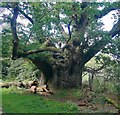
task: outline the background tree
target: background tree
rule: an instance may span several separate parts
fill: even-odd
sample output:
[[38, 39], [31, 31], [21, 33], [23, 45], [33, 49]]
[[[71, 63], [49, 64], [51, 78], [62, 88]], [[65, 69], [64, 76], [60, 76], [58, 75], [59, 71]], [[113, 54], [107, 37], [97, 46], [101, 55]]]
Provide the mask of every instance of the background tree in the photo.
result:
[[[65, 88], [82, 87], [82, 75], [83, 69], [86, 63], [101, 50], [107, 47], [110, 49], [109, 46], [113, 48], [112, 43], [116, 43], [119, 38], [120, 30], [119, 3], [96, 3], [86, 2], [78, 3], [80, 2], [64, 3], [47, 3], [43, 2], [37, 3], [29, 3], [26, 2], [22, 3], [2, 3], [1, 6], [6, 8], [11, 11], [6, 17], [10, 25], [13, 38], [12, 59], [16, 59], [21, 57], [25, 58], [29, 58], [43, 73], [46, 79], [46, 85], [51, 79], [51, 84], [58, 88], [63, 87], [61, 88]], [[112, 11], [114, 11], [114, 17], [115, 21], [111, 30], [109, 31], [103, 31], [102, 26], [100, 19]], [[30, 23], [26, 24], [21, 21], [18, 21], [18, 18], [28, 19]], [[65, 26], [68, 29], [67, 34], [66, 32]], [[119, 48], [115, 48], [115, 51], [119, 50]]]

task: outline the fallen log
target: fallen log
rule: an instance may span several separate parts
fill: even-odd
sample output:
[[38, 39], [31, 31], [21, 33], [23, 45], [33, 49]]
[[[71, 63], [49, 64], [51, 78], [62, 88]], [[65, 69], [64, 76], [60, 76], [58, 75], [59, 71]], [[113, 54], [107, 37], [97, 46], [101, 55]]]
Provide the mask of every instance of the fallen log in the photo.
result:
[[114, 100], [110, 98], [106, 97], [105, 96], [106, 101], [111, 104], [117, 109], [120, 110], [120, 104]]
[[30, 88], [32, 92], [36, 94], [37, 92], [37, 87], [35, 86], [33, 86]]
[[46, 87], [46, 85], [41, 86], [37, 87], [37, 91], [40, 92], [38, 91], [43, 92], [49, 92], [49, 91]]
[[37, 94], [44, 96], [50, 96], [51, 94], [47, 92], [38, 92]]
[[79, 103], [78, 106], [86, 106], [88, 104], [84, 103]]
[[11, 87], [7, 84], [3, 84], [5, 85], [0, 86], [2, 88], [7, 88]]
[[37, 87], [37, 92], [46, 92], [50, 94], [53, 94], [53, 92], [48, 89], [46, 85], [41, 86]]
[[7, 88], [11, 87], [11, 84], [7, 83], [0, 83], [0, 87], [3, 88]]
[[36, 86], [40, 85], [39, 84], [37, 80], [33, 80], [35, 81], [29, 81], [28, 83], [29, 87]]

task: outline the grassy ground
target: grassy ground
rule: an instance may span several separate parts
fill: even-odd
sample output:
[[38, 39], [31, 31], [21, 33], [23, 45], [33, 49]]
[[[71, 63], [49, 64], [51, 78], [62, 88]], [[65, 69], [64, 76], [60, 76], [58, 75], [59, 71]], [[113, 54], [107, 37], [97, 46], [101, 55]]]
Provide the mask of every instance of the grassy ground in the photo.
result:
[[12, 89], [10, 88], [8, 89], [3, 89], [2, 92], [2, 103], [3, 111], [6, 113], [74, 113], [79, 112], [78, 108], [75, 104], [68, 102], [61, 102], [53, 100], [47, 99], [38, 95], [27, 93], [23, 93], [23, 91], [17, 91], [16, 89]]
[[[56, 90], [53, 95], [46, 97], [35, 94], [33, 94], [24, 90], [19, 90], [15, 88], [10, 88], [8, 89], [3, 89], [2, 92], [2, 102], [3, 112], [8, 113], [117, 113], [117, 109], [111, 104], [106, 101], [103, 94], [98, 92], [99, 93], [90, 91], [86, 88], [85, 88], [82, 90], [78, 89], [60, 90]], [[110, 94], [109, 92], [109, 98], [107, 93], [107, 96], [108, 98], [116, 100], [116, 95]]]

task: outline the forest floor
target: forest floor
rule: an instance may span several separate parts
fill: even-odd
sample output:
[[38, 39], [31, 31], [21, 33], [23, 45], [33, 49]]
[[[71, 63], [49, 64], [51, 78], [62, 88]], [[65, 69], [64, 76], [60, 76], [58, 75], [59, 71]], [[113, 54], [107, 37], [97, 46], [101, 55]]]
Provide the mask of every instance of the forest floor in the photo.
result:
[[[83, 90], [77, 89], [58, 90], [54, 91], [53, 95], [45, 96], [41, 96], [37, 94], [33, 94], [26, 92], [22, 90], [19, 91], [15, 89], [10, 88], [8, 89], [3, 89], [2, 94], [3, 97], [2, 102], [3, 110], [8, 113], [10, 112], [16, 113], [20, 113], [22, 109], [23, 114], [24, 113], [31, 113], [35, 112], [40, 113], [45, 113], [45, 112], [49, 113], [53, 112], [51, 113], [118, 113], [118, 109], [111, 103], [106, 100], [106, 96], [109, 99], [114, 100], [115, 104], [116, 103], [118, 102], [117, 95], [116, 95], [112, 93], [103, 93], [91, 91], [88, 90], [90, 89], [84, 88]], [[11, 104], [12, 102], [12, 106]]]
[[116, 94], [110, 93], [105, 93], [105, 92], [103, 93], [91, 91], [88, 90], [90, 89], [85, 88], [87, 89], [82, 90], [78, 89], [62, 90], [57, 90], [55, 94], [48, 97], [46, 97], [52, 100], [56, 100], [62, 102], [70, 102], [74, 103], [79, 107], [80, 111], [84, 113], [85, 112], [91, 113], [95, 112], [106, 113], [118, 113], [118, 109], [113, 105], [114, 104], [109, 102], [105, 99], [107, 98], [111, 100], [114, 100], [114, 103], [117, 104], [118, 102], [118, 96]]

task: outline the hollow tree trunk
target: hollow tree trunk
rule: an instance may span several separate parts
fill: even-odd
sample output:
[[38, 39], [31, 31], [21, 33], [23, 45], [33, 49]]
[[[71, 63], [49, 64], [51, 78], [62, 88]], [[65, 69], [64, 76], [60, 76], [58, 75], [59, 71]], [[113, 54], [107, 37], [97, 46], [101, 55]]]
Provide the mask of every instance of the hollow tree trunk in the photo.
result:
[[73, 65], [66, 67], [58, 66], [54, 66], [54, 67], [48, 62], [46, 62], [40, 59], [41, 58], [37, 58], [31, 61], [41, 70], [45, 77], [45, 84], [47, 84], [55, 88], [78, 88], [82, 86], [82, 72], [83, 66], [81, 66], [78, 64], [74, 62], [75, 63], [70, 63]]
[[54, 76], [52, 82], [53, 86], [57, 88], [78, 88], [82, 86], [82, 68], [80, 69], [81, 68], [77, 66], [75, 67], [74, 68], [74, 69], [70, 71], [69, 68], [63, 68], [59, 67], [55, 69], [54, 70]]

